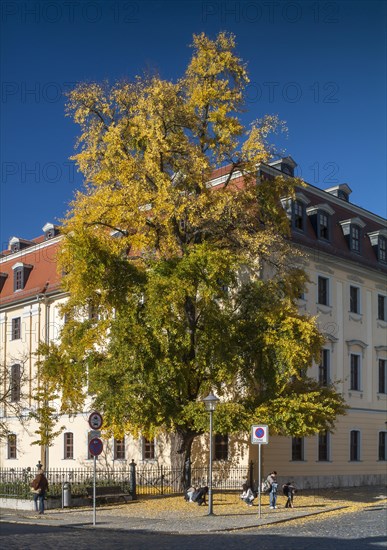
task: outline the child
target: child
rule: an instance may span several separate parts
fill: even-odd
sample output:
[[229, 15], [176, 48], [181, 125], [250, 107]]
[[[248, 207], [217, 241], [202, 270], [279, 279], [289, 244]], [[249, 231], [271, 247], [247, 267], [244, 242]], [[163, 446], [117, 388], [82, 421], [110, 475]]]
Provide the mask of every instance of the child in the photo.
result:
[[248, 506], [253, 506], [254, 495], [253, 492], [249, 486], [245, 483], [242, 486], [243, 492], [240, 497]]
[[192, 500], [193, 495], [196, 491], [197, 490], [195, 486], [192, 486], [187, 490], [186, 495], [186, 500], [189, 502], [193, 502], [193, 498]]
[[283, 494], [287, 497], [287, 501], [285, 507], [286, 508], [293, 508], [293, 498], [296, 491], [296, 489], [292, 482], [288, 481], [287, 483], [282, 486], [283, 492]]
[[206, 496], [209, 490], [209, 489], [206, 485], [205, 487], [201, 487], [194, 492], [191, 498], [193, 502], [196, 502], [199, 506], [203, 504], [206, 504]]

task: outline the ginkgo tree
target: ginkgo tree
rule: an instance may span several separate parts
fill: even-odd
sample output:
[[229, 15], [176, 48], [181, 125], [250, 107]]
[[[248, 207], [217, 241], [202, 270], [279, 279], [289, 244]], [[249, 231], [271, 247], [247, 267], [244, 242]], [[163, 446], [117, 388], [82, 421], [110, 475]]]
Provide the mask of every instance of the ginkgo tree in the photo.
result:
[[[331, 387], [322, 388], [305, 374], [318, 355], [323, 341], [313, 318], [299, 313], [296, 301], [307, 280], [298, 254], [289, 242], [289, 223], [279, 199], [291, 196], [302, 182], [288, 177], [257, 181], [257, 166], [270, 160], [275, 153], [272, 136], [285, 129], [276, 116], [265, 115], [246, 128], [242, 122], [248, 78], [246, 68], [235, 52], [235, 38], [222, 32], [213, 40], [202, 34], [193, 37], [192, 56], [184, 75], [174, 83], [152, 73], [128, 82], [79, 84], [68, 96], [68, 114], [81, 128], [74, 158], [85, 179], [84, 189], [78, 192], [64, 221], [60, 263], [69, 297], [63, 312], [67, 316], [59, 344], [42, 347], [44, 373], [61, 392], [63, 413], [83, 410], [86, 390], [94, 395], [94, 406], [103, 411], [107, 432], [119, 437], [126, 433], [152, 435], [162, 432], [170, 435], [172, 464], [183, 464], [190, 456], [193, 439], [208, 430], [208, 417], [201, 401], [212, 389], [222, 398], [214, 418], [217, 433], [241, 432], [257, 421], [268, 423], [272, 432], [302, 436], [333, 429], [336, 418], [345, 409], [342, 397]], [[210, 183], [215, 169], [221, 169], [222, 180], [215, 188]]]

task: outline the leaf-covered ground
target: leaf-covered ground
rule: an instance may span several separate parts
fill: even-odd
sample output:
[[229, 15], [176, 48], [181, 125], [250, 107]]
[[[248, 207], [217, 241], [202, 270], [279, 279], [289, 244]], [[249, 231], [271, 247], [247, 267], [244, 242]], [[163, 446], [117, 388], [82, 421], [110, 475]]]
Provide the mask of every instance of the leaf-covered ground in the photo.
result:
[[[301, 491], [295, 496], [294, 507], [298, 510], [302, 509], [309, 513], [315, 510], [327, 509], [327, 514], [338, 514], [352, 512], [366, 506], [378, 505], [387, 503], [387, 490], [382, 487], [362, 487], [312, 491]], [[186, 502], [182, 496], [170, 496], [168, 497], [141, 497], [136, 501], [123, 505], [102, 506], [105, 515], [109, 515], [148, 518], [170, 518], [172, 513], [175, 518], [194, 517], [204, 516], [208, 513], [207, 506]], [[258, 499], [254, 500], [254, 505], [250, 508], [242, 502], [238, 493], [214, 493], [213, 503], [214, 513], [219, 515], [258, 514]], [[269, 514], [279, 514], [285, 510], [286, 498], [280, 493], [277, 502], [277, 510], [269, 510], [269, 495], [261, 495], [261, 508], [262, 516]], [[308, 521], [308, 518], [303, 518], [296, 521]], [[341, 508], [329, 512], [329, 508]], [[316, 521], [316, 516], [312, 516], [313, 520]]]

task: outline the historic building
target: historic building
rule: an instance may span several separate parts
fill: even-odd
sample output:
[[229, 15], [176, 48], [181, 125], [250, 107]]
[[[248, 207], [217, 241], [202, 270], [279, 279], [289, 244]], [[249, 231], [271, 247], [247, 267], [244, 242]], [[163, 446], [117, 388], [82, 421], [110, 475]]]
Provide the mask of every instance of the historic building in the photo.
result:
[[[305, 253], [305, 268], [309, 277], [308, 289], [299, 301], [300, 309], [317, 316], [320, 329], [326, 338], [319, 364], [313, 366], [312, 373], [322, 385], [336, 381], [338, 390], [342, 392], [349, 407], [347, 415], [340, 418], [335, 433], [324, 433], [308, 438], [285, 438], [273, 437], [264, 449], [265, 470], [276, 469], [280, 475], [296, 480], [300, 486], [329, 486], [373, 484], [386, 482], [387, 436], [387, 231], [385, 220], [350, 202], [351, 190], [347, 184], [340, 184], [324, 190], [309, 185], [298, 190], [296, 200], [282, 199], [291, 224], [293, 243]], [[275, 176], [279, 170], [292, 176], [296, 163], [289, 157], [260, 168], [262, 177]]]
[[[282, 479], [291, 477], [301, 487], [311, 486], [315, 487], [380, 483], [386, 477], [387, 443], [386, 405], [387, 401], [387, 233], [385, 220], [351, 203], [349, 185], [341, 184], [325, 190], [309, 185], [299, 188], [295, 201], [284, 197], [283, 202], [292, 230], [292, 240], [304, 253], [304, 266], [309, 276], [308, 288], [299, 301], [300, 309], [318, 317], [319, 327], [326, 337], [319, 364], [312, 366], [312, 372], [322, 385], [335, 381], [349, 406], [348, 414], [339, 419], [335, 433], [324, 433], [308, 438], [269, 437], [269, 444], [263, 448], [263, 473], [276, 469]], [[36, 384], [37, 341], [54, 342], [63, 323], [58, 306], [67, 298], [60, 287], [60, 278], [56, 266], [56, 255], [60, 239], [58, 228], [46, 223], [43, 236], [30, 242], [14, 237], [0, 259], [0, 354], [2, 366], [2, 394], [8, 394], [9, 405], [1, 404], [0, 420], [7, 420], [11, 433], [0, 443], [0, 467], [32, 467], [39, 460], [50, 467], [70, 468], [90, 464], [89, 440], [94, 435], [87, 422], [90, 410], [71, 418], [61, 417], [57, 426], [64, 427], [53, 446], [41, 453], [39, 447], [30, 444], [36, 439], [34, 421], [27, 422], [28, 414], [36, 405], [32, 395]], [[167, 462], [169, 455], [168, 443], [164, 440], [133, 439], [128, 435], [125, 439], [106, 442], [102, 459], [111, 463], [127, 464], [133, 459], [137, 462]], [[257, 457], [257, 447], [249, 444], [250, 434], [246, 434], [245, 440], [215, 436], [214, 460], [235, 463], [236, 458], [246, 464]], [[259, 167], [258, 178], [272, 178], [280, 174], [293, 176], [296, 163], [290, 157]], [[227, 176], [227, 170], [217, 170], [209, 183], [213, 188], [222, 184]], [[15, 410], [20, 406], [24, 424], [15, 414]], [[197, 441], [193, 447], [200, 453], [201, 442]]]
[[4, 467], [33, 466], [39, 459], [45, 464], [46, 458], [36, 446], [30, 447], [36, 426], [29, 418], [29, 413], [35, 409], [36, 403], [33, 397], [37, 386], [36, 352], [40, 341], [48, 342], [58, 337], [61, 321], [57, 307], [64, 298], [64, 294], [60, 287], [60, 278], [57, 272], [56, 255], [60, 239], [58, 228], [52, 224], [48, 223], [43, 227], [44, 235], [31, 241], [16, 237], [10, 238], [8, 250], [2, 252], [0, 260], [0, 354], [1, 360], [0, 421], [5, 421], [10, 432], [0, 445], [0, 465]]

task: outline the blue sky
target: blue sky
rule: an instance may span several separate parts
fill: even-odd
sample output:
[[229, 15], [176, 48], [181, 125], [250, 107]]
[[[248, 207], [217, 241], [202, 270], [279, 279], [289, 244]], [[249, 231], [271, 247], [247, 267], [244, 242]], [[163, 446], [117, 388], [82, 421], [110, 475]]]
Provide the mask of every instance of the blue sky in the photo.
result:
[[386, 2], [267, 0], [225, 1], [111, 1], [51, 0], [47, 1], [6, 1], [1, 4], [1, 117], [0, 128], [1, 174], [0, 235], [3, 249], [11, 236], [31, 238], [42, 233], [41, 229], [47, 221], [58, 222], [64, 215], [75, 190], [82, 186], [82, 178], [70, 160], [79, 128], [65, 115], [63, 94], [80, 81], [130, 79], [148, 69], [155, 69], [166, 79], [176, 79], [183, 73], [191, 55], [190, 45], [193, 33], [204, 31], [213, 38], [222, 29], [236, 34], [239, 55], [247, 62], [251, 81], [248, 93], [248, 112], [243, 116], [246, 123], [268, 113], [275, 113], [288, 123], [289, 135], [285, 144], [288, 152], [299, 165], [298, 174], [311, 184], [324, 188], [346, 182], [352, 189], [351, 201], [381, 216], [386, 216]]

